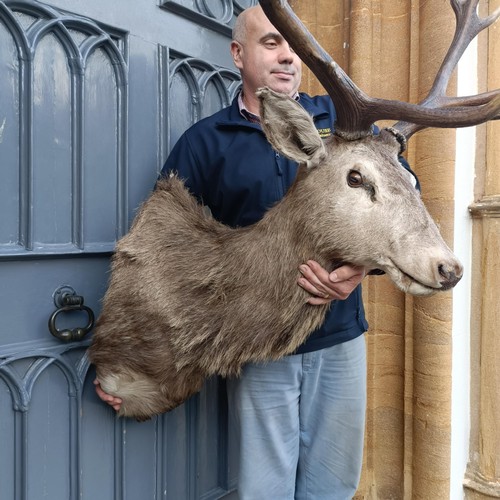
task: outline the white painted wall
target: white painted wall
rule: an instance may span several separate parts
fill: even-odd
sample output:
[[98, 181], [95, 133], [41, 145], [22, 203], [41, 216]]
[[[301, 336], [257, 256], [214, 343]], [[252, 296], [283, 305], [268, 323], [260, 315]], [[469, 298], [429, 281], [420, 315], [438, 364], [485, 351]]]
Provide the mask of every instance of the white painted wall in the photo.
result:
[[[455, 200], [454, 251], [464, 265], [464, 276], [453, 292], [452, 359], [451, 459], [450, 500], [464, 499], [463, 480], [468, 460], [470, 427], [470, 315], [471, 291], [472, 222], [467, 208], [473, 202], [473, 189], [475, 165], [476, 141], [476, 127], [457, 129], [456, 145], [455, 182]], [[458, 95], [469, 95], [477, 93], [477, 44], [474, 39], [458, 64]]]

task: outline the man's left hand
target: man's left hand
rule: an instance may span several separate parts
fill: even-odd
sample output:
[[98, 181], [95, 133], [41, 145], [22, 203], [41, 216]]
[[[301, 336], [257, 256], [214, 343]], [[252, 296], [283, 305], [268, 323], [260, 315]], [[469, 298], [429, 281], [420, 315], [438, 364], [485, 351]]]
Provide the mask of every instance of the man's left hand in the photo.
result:
[[347, 299], [354, 289], [361, 283], [367, 272], [366, 268], [347, 264], [341, 266], [330, 273], [315, 261], [311, 260], [304, 264], [299, 267], [301, 275], [297, 283], [314, 297], [308, 298], [307, 303], [314, 305], [320, 305], [327, 304], [333, 300], [343, 300]]

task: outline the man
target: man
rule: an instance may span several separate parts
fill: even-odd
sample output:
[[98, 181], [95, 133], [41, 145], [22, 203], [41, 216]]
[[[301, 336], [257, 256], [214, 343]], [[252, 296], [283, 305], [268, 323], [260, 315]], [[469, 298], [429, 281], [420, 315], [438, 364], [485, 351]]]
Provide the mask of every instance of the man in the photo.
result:
[[[312, 259], [301, 266], [298, 284], [312, 295], [308, 300], [311, 306], [333, 302], [323, 328], [318, 329], [296, 353], [279, 361], [245, 366], [241, 377], [228, 381], [229, 404], [240, 435], [240, 455], [238, 492], [240, 500], [319, 499], [349, 499], [355, 494], [361, 471], [366, 399], [366, 360], [363, 334], [366, 328], [359, 284], [365, 276], [365, 269], [344, 265], [330, 274]], [[266, 17], [259, 5], [241, 12], [234, 27], [231, 54], [242, 77], [242, 91], [230, 106], [199, 122], [185, 132], [173, 149], [162, 171], [164, 175], [176, 170], [192, 193], [208, 206], [217, 219], [231, 226], [243, 226], [258, 221], [267, 209], [282, 198], [295, 178], [297, 165], [273, 151], [259, 125], [259, 102], [254, 92], [260, 87], [266, 86], [295, 98], [313, 116], [318, 130], [332, 132], [335, 113], [330, 97], [324, 96], [313, 97], [298, 92], [301, 78], [301, 62], [285, 40]], [[122, 401], [104, 393], [96, 380], [96, 390], [101, 398], [117, 409]]]

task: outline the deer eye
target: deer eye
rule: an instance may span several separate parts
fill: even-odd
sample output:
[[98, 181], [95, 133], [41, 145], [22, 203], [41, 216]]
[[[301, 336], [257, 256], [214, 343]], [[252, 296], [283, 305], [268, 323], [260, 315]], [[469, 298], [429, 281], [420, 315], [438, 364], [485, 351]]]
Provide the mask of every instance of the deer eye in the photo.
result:
[[355, 170], [351, 170], [348, 174], [347, 176], [347, 180], [348, 184], [350, 187], [355, 188], [362, 187], [364, 184], [363, 175], [362, 177], [361, 173]]

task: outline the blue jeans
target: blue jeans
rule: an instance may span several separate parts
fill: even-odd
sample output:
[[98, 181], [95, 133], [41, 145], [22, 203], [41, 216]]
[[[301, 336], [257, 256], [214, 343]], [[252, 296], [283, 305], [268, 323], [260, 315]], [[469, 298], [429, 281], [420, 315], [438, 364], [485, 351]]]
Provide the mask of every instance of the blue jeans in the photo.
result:
[[241, 377], [228, 380], [229, 407], [240, 439], [240, 454], [238, 492], [239, 500], [346, 500], [352, 498], [357, 488], [361, 474], [366, 402], [366, 356], [364, 335], [355, 339], [326, 349], [309, 353], [289, 356], [274, 362], [245, 365]]

